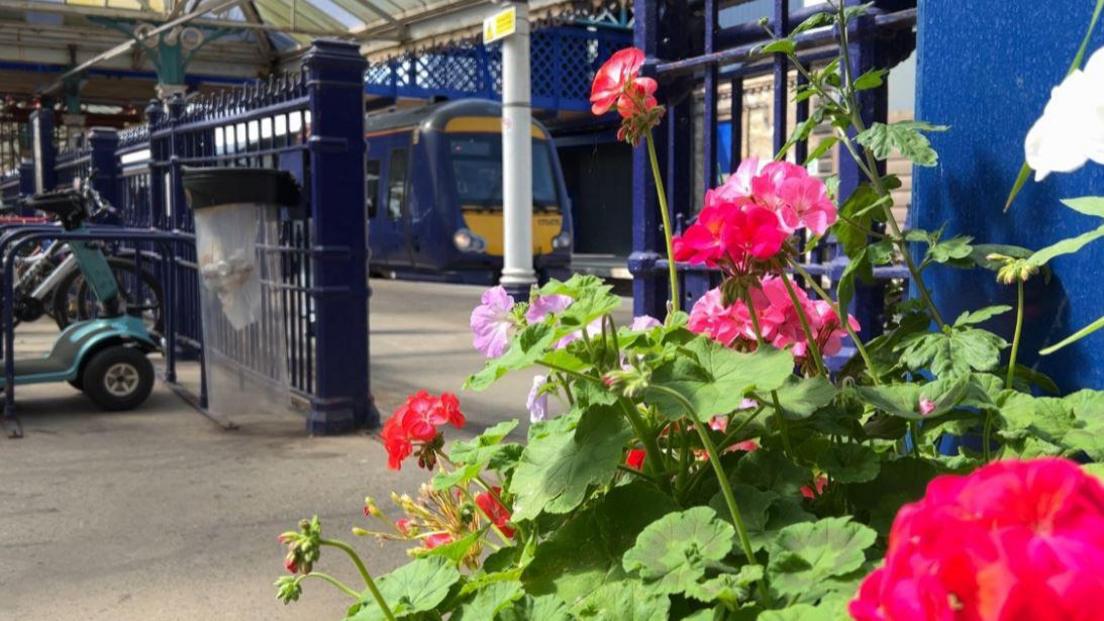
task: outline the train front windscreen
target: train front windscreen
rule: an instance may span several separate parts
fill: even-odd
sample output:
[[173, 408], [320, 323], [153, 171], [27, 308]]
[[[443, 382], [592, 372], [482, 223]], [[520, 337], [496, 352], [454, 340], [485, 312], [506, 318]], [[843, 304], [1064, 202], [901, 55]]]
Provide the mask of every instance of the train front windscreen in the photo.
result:
[[[501, 134], [453, 134], [448, 137], [451, 166], [458, 202], [464, 208], [501, 210], [503, 204], [502, 143]], [[550, 144], [546, 141], [534, 138], [532, 142], [532, 158], [533, 162], [532, 181], [534, 208], [538, 210], [556, 210], [560, 207], [552, 160], [553, 155]]]

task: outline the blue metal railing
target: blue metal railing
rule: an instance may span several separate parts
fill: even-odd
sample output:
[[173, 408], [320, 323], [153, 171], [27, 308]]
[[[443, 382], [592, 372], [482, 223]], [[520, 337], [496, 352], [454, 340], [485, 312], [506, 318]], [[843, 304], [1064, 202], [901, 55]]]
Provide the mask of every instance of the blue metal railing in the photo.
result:
[[[203, 331], [227, 332], [229, 324], [201, 325], [193, 221], [183, 193], [183, 168], [217, 166], [273, 168], [289, 171], [303, 187], [301, 206], [281, 210], [278, 237], [257, 243], [261, 254], [278, 257], [279, 273], [263, 282], [262, 320], [231, 338], [218, 339], [230, 349], [218, 354], [233, 361], [243, 373], [272, 380], [287, 378], [292, 392], [308, 403], [308, 430], [329, 433], [379, 422], [369, 391], [367, 252], [363, 184], [347, 182], [363, 175], [363, 76], [366, 65], [355, 44], [317, 40], [302, 61], [301, 70], [235, 89], [193, 98], [151, 103], [147, 110], [148, 124], [123, 131], [93, 129], [81, 145], [66, 149], [36, 148], [43, 156], [28, 170], [0, 177], [5, 202], [32, 194], [36, 170], [42, 172], [46, 187], [62, 187], [91, 174], [93, 186], [118, 209], [118, 221], [130, 231], [150, 231], [151, 235], [120, 236], [119, 249], [156, 270], [164, 287], [171, 292], [172, 340], [183, 354], [203, 355]], [[167, 257], [164, 236], [189, 243], [176, 243]], [[364, 342], [364, 347], [349, 347], [350, 342]]]
[[[758, 21], [720, 27], [720, 0], [703, 0], [701, 13], [690, 10], [689, 0], [639, 0], [635, 7], [635, 45], [644, 50], [647, 60], [644, 71], [661, 82], [659, 92], [668, 113], [655, 135], [673, 219], [681, 224], [693, 218], [695, 200], [730, 170], [718, 171], [718, 159], [726, 160], [734, 171], [743, 157], [742, 125], [744, 80], [758, 76], [772, 76], [773, 146], [776, 153], [788, 140], [789, 95], [791, 68], [785, 54], [763, 59], [754, 51], [770, 40]], [[634, 155], [633, 250], [628, 266], [634, 277], [634, 309], [637, 314], [662, 314], [668, 292], [660, 222], [647, 153], [638, 148]], [[851, 24], [849, 50], [855, 76], [875, 67], [892, 67], [904, 59], [914, 46], [915, 1], [909, 0], [882, 0]], [[884, 285], [858, 286], [852, 311], [862, 325], [864, 339], [880, 333], [884, 322]], [[807, 269], [834, 288], [848, 261], [830, 241], [807, 256]], [[688, 310], [698, 298], [721, 281], [719, 272], [681, 264], [679, 268], [683, 297], [679, 306]], [[813, 64], [836, 55], [834, 32], [822, 29], [797, 36], [800, 59]], [[829, 8], [821, 5], [791, 11], [789, 0], [772, 0], [773, 12], [765, 26], [775, 33], [786, 34], [812, 14]], [[884, 86], [860, 93], [860, 106], [866, 123], [887, 120], [887, 90]], [[719, 130], [718, 91], [726, 83], [731, 95], [730, 153], [718, 158]], [[848, 197], [862, 182], [860, 167], [845, 153], [839, 153], [839, 196]], [[694, 144], [694, 92], [703, 92], [701, 143]], [[907, 271], [894, 267], [877, 268], [874, 275], [881, 281], [907, 278]], [[794, 118], [798, 124], [809, 118], [809, 101], [794, 105]], [[796, 162], [804, 161], [809, 149], [806, 140], [795, 145]], [[701, 177], [694, 180], [694, 162], [700, 163]]]

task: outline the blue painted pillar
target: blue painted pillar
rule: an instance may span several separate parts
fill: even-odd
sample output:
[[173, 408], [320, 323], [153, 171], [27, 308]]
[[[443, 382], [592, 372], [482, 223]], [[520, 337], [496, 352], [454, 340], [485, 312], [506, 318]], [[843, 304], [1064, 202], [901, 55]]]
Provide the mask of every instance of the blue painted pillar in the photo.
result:
[[48, 100], [43, 100], [39, 108], [32, 112], [29, 118], [31, 130], [32, 151], [35, 165], [33, 191], [36, 193], [54, 189], [56, 182], [56, 146], [54, 142], [54, 113]]
[[355, 44], [317, 40], [303, 62], [310, 99], [311, 124], [309, 146], [311, 176], [309, 185], [312, 228], [313, 285], [320, 293], [315, 295], [316, 390], [311, 399], [308, 428], [311, 432], [326, 433], [344, 431], [360, 425], [376, 426], [380, 422], [369, 392], [367, 249], [364, 183], [349, 181], [364, 178], [363, 97], [363, 74], [367, 65]]
[[[1005, 243], [1038, 248], [1099, 226], [1100, 220], [1079, 215], [1059, 205], [1059, 199], [1104, 193], [1104, 167], [1090, 163], [1076, 174], [1053, 174], [1041, 183], [1029, 182], [1009, 213], [1002, 213], [1002, 206], [1024, 157], [1023, 138], [1043, 109], [1053, 86], [1061, 81], [1086, 29], [1094, 3], [1081, 0], [973, 0], [969, 2], [919, 2], [918, 25], [919, 37], [917, 118], [951, 126], [950, 131], [930, 137], [941, 158], [938, 167], [915, 169], [912, 215], [913, 225], [931, 230], [948, 221], [947, 235], [968, 234], [980, 242]], [[1100, 278], [1104, 255], [1104, 243], [1096, 242], [1077, 255], [1053, 261], [1054, 276], [1048, 285], [1040, 278], [1031, 280], [1027, 292], [1025, 335], [1021, 361], [1053, 376], [1063, 389], [1104, 388], [1104, 333], [1099, 333], [1050, 357], [1036, 358], [1037, 350], [1066, 336], [1104, 314], [1104, 290]], [[1014, 301], [1014, 288], [997, 285], [991, 272], [939, 268], [932, 269], [927, 279], [944, 316], [951, 320], [963, 310]], [[1008, 339], [1013, 319], [1009, 313], [994, 326]], [[1104, 32], [1098, 30], [1090, 45], [1090, 52], [1104, 45]]]
[[[25, 159], [20, 162], [19, 169], [19, 192], [21, 199], [31, 196], [35, 193], [35, 163], [33, 159]], [[25, 201], [21, 200], [20, 215], [27, 216], [33, 216], [35, 211], [25, 206]]]
[[89, 130], [88, 141], [91, 148], [91, 165], [93, 173], [92, 186], [102, 198], [112, 205], [117, 206], [121, 204], [118, 199], [119, 171], [119, 163], [115, 153], [119, 142], [117, 131], [110, 128], [96, 127]]

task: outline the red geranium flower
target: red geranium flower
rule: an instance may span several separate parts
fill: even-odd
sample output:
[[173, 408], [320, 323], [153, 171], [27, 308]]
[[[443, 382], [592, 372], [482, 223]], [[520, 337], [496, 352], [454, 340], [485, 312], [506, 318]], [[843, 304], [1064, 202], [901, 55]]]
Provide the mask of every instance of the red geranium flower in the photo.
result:
[[511, 516], [510, 512], [501, 502], [501, 488], [497, 486], [492, 487], [493, 494], [489, 492], [483, 492], [475, 496], [475, 502], [492, 521], [505, 536], [511, 538], [514, 536], [515, 530], [507, 525]]
[[[630, 116], [621, 111], [621, 100], [627, 89], [635, 84], [645, 60], [643, 51], [633, 46], [614, 53], [598, 70], [593, 81], [590, 99], [592, 106], [592, 114], [603, 115], [616, 105], [624, 118]], [[647, 85], [640, 86], [642, 92], [649, 95], [655, 91], [654, 80], [651, 80], [651, 93], [647, 93]]]
[[706, 205], [700, 213], [696, 222], [688, 227], [684, 233], [673, 238], [673, 249], [676, 260], [694, 263], [703, 263], [711, 267], [727, 267], [735, 272], [745, 273], [750, 269], [749, 260], [765, 261], [774, 257], [780, 250], [788, 235], [773, 212], [742, 200], [736, 201], [725, 201], [718, 192], [711, 190], [706, 195]]
[[849, 608], [857, 621], [893, 621], [919, 619], [998, 621], [1028, 620], [1089, 620], [1101, 617], [1096, 607], [1104, 590], [1104, 487], [1069, 460], [1051, 458], [1028, 461], [1003, 461], [987, 465], [967, 476], [941, 476], [930, 482], [924, 499], [901, 508], [892, 526], [885, 565], [867, 577]]
[[[381, 435], [388, 457], [388, 467], [397, 470], [401, 468], [401, 462], [413, 453], [415, 442], [430, 452], [439, 435], [438, 428], [447, 423], [459, 428], [465, 423], [465, 418], [460, 410], [459, 401], [455, 395], [447, 392], [435, 397], [424, 390], [409, 396], [404, 404], [398, 408], [384, 424]], [[431, 466], [433, 462], [432, 455], [423, 453], [423, 463]]]
[[642, 470], [643, 464], [647, 453], [642, 449], [632, 449], [628, 451], [625, 462], [627, 466], [639, 471]]
[[452, 543], [454, 539], [449, 533], [435, 533], [424, 538], [423, 542], [425, 549], [432, 549], [445, 544]]

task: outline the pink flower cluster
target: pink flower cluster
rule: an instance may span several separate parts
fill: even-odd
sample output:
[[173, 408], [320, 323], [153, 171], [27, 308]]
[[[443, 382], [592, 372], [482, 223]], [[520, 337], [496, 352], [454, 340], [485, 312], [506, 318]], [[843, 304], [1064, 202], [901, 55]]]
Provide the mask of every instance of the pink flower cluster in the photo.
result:
[[755, 158], [747, 158], [723, 185], [707, 192], [704, 206], [696, 222], [673, 240], [675, 260], [724, 268], [734, 273], [750, 273], [753, 262], [770, 260], [778, 253], [787, 237], [802, 227], [821, 236], [837, 219], [837, 210], [829, 197], [824, 183], [796, 164], [775, 161], [763, 162]]
[[[768, 276], [760, 280], [759, 287], [751, 290], [750, 295], [764, 340], [779, 349], [791, 347], [795, 357], [804, 358], [809, 350], [798, 313], [780, 277]], [[752, 349], [757, 342], [754, 325], [746, 304], [742, 301], [736, 301], [730, 306], [725, 306], [721, 289], [713, 289], [700, 298], [691, 309], [688, 327], [693, 332], [705, 335], [727, 346], [736, 346], [741, 349]], [[805, 313], [822, 355], [831, 356], [839, 353], [846, 333], [830, 303], [823, 300], [810, 300], [803, 290], [795, 287], [795, 293]], [[849, 325], [855, 330], [861, 329], [854, 317], [848, 316]]]
[[867, 576], [850, 606], [850, 614], [858, 621], [897, 621], [923, 619], [934, 621], [1090, 620], [1102, 618], [1098, 607], [1104, 590], [1104, 487], [1069, 460], [1050, 458], [1027, 461], [1005, 461], [989, 464], [966, 476], [941, 476], [930, 482], [924, 499], [901, 508], [892, 526], [885, 565]]

